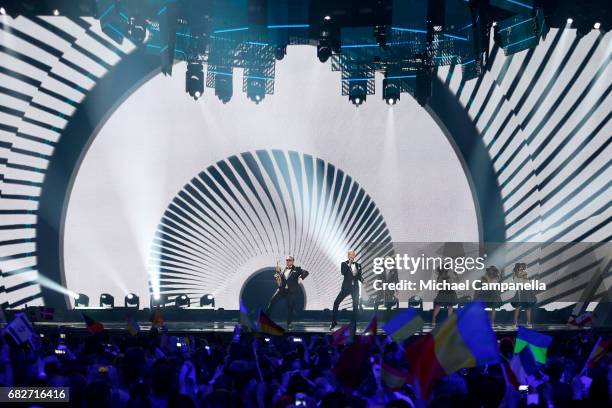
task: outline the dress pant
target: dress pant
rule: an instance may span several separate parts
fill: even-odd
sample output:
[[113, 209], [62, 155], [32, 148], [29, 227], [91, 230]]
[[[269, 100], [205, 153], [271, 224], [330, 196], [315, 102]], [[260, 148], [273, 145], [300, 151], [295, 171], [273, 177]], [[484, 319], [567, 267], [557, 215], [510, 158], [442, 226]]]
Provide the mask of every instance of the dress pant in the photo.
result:
[[295, 294], [286, 289], [278, 288], [273, 295], [270, 300], [267, 306], [266, 310], [266, 314], [269, 316], [274, 305], [280, 300], [284, 297], [286, 300], [288, 309], [287, 316], [287, 324], [291, 324], [294, 310], [295, 300]]
[[336, 322], [336, 318], [338, 310], [340, 304], [347, 296], [351, 295], [352, 299], [353, 311], [352, 320], [356, 321], [359, 304], [359, 284], [358, 283], [347, 287], [343, 286], [340, 292], [336, 298], [333, 305], [332, 322]]

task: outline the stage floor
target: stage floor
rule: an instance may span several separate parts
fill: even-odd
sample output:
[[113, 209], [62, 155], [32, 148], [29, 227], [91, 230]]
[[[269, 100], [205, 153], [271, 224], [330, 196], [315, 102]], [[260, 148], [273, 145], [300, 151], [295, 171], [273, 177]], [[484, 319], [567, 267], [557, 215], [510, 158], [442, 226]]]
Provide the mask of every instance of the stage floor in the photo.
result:
[[[192, 321], [186, 322], [174, 321], [165, 323], [165, 326], [169, 332], [184, 333], [232, 332], [237, 322], [236, 320], [229, 320], [222, 322], [196, 322]], [[296, 334], [303, 333], [330, 333], [329, 327], [330, 321], [308, 321], [306, 322], [297, 322], [293, 323], [291, 332]], [[34, 326], [46, 330], [50, 330], [61, 327], [76, 331], [85, 330], [85, 326], [82, 321], [76, 322], [68, 322], [36, 322]], [[568, 331], [578, 331], [586, 329], [565, 324], [533, 324], [532, 329], [543, 332]], [[103, 322], [106, 329], [112, 331], [120, 331], [127, 330], [125, 322]], [[494, 331], [498, 333], [510, 333], [518, 331], [516, 326], [503, 324], [494, 326]], [[150, 322], [138, 322], [142, 331], [148, 331], [151, 326]], [[357, 333], [362, 332], [367, 326], [368, 322], [359, 322], [357, 325]], [[428, 333], [434, 328], [430, 323], [426, 323], [420, 333]], [[379, 324], [378, 334], [386, 334]], [[336, 330], [342, 325], [349, 322], [340, 322], [334, 330]], [[279, 323], [281, 327], [285, 328], [285, 323]]]

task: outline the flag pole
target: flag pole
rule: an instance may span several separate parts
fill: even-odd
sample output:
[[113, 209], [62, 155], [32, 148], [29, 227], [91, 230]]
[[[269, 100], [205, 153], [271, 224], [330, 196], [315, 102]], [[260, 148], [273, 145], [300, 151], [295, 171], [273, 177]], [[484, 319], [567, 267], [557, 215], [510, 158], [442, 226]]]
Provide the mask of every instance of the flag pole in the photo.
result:
[[588, 364], [598, 347], [602, 339], [602, 338], [600, 335], [592, 350], [587, 358], [581, 371], [580, 370], [579, 376], [583, 376], [586, 371], [588, 367]]

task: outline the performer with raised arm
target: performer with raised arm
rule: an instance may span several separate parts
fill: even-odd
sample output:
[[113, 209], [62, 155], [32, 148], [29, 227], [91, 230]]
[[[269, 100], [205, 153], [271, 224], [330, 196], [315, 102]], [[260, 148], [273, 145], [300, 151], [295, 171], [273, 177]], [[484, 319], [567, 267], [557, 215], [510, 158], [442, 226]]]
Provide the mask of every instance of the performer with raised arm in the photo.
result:
[[340, 303], [350, 294], [352, 298], [353, 312], [353, 316], [352, 320], [356, 322], [359, 304], [359, 282], [363, 282], [362, 270], [361, 263], [355, 262], [356, 252], [353, 250], [349, 250], [347, 256], [347, 260], [341, 263], [340, 271], [343, 276], [343, 280], [340, 292], [336, 298], [333, 305], [332, 320], [330, 327], [331, 331], [337, 324], [336, 317]]
[[287, 330], [290, 330], [293, 316], [295, 300], [295, 296], [299, 289], [300, 278], [302, 281], [309, 275], [308, 271], [304, 270], [300, 267], [294, 265], [294, 257], [290, 255], [286, 257], [286, 266], [282, 271], [278, 264], [275, 273], [275, 280], [277, 287], [266, 308], [266, 314], [269, 316], [274, 305], [283, 297], [286, 299], [288, 311], [287, 314]]

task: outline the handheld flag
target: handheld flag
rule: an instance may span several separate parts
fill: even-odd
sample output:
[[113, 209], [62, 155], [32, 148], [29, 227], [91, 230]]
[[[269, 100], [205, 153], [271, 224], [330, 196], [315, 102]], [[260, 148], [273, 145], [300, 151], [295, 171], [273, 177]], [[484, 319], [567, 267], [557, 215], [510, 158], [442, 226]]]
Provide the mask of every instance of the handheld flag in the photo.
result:
[[368, 325], [365, 329], [363, 333], [363, 336], [373, 336], [375, 337], [377, 333], [377, 326], [378, 328], [377, 321], [377, 316], [375, 313]]
[[412, 371], [419, 381], [423, 398], [428, 398], [435, 382], [440, 378], [464, 368], [469, 368], [487, 364], [499, 363], [500, 357], [498, 352], [496, 338], [491, 326], [488, 316], [481, 302], [473, 302], [468, 304], [458, 313], [451, 316], [440, 326], [407, 347], [406, 354], [411, 362]]
[[160, 328], [164, 326], [164, 320], [159, 309], [160, 308], [156, 308], [151, 317], [150, 321], [152, 325], [152, 327], [156, 328]]
[[248, 311], [241, 298], [240, 300], [240, 310], [239, 321], [240, 325], [247, 329], [249, 331], [254, 332], [256, 331], [256, 327], [254, 323], [249, 315], [249, 311]]
[[408, 338], [423, 328], [424, 322], [422, 318], [418, 314], [417, 310], [413, 308], [409, 308], [409, 309], [402, 311], [397, 314], [382, 327], [389, 336], [390, 336], [392, 340], [398, 342]]
[[366, 376], [368, 369], [368, 360], [370, 345], [366, 342], [355, 342], [355, 343], [348, 345], [340, 356], [337, 362], [334, 370], [335, 374], [342, 386], [348, 389], [353, 389], [359, 386]]
[[583, 369], [583, 373], [587, 367], [591, 368], [595, 367], [600, 360], [606, 355], [612, 352], [612, 340], [603, 340], [600, 336], [589, 356], [585, 364], [585, 368]]
[[8, 334], [14, 341], [18, 345], [28, 342], [32, 337], [35, 333], [32, 323], [28, 319], [24, 313], [18, 313], [15, 317], [12, 322], [5, 327], [4, 332]]
[[352, 341], [353, 335], [350, 324], [345, 324], [332, 333], [332, 345], [335, 346], [347, 344]]
[[523, 348], [529, 346], [537, 363], [546, 364], [546, 356], [548, 347], [552, 341], [552, 337], [534, 331], [521, 326], [519, 326], [518, 332], [515, 344], [514, 353], [516, 354], [521, 352]]
[[258, 320], [259, 332], [277, 336], [281, 336], [286, 332], [283, 328], [279, 326], [263, 312], [260, 310]]
[[381, 372], [381, 380], [385, 387], [392, 390], [401, 388], [405, 384], [411, 382], [412, 377], [410, 373], [399, 369], [383, 362]]
[[140, 328], [137, 322], [133, 317], [129, 316], [126, 318], [127, 322], [127, 329], [132, 336], [137, 336], [140, 330]]
[[87, 329], [88, 331], [89, 332], [93, 334], [102, 332], [104, 330], [104, 326], [99, 322], [95, 320], [89, 316], [83, 313], [81, 313]]

